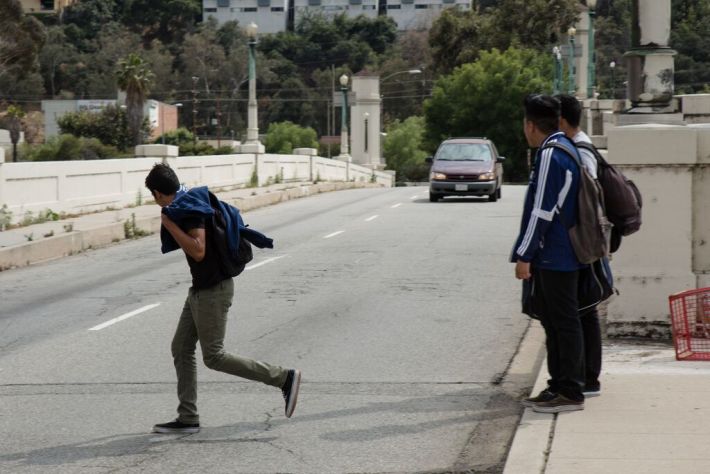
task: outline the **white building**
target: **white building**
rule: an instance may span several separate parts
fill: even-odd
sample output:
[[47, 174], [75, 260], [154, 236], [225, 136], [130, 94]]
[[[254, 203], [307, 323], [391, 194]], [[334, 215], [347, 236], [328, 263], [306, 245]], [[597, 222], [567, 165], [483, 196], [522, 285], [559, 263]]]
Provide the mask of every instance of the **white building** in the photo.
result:
[[298, 24], [302, 17], [310, 13], [321, 13], [328, 17], [344, 14], [353, 19], [361, 15], [374, 19], [380, 14], [386, 15], [394, 20], [399, 31], [428, 29], [445, 8], [457, 8], [468, 11], [471, 7], [471, 0], [203, 0], [203, 18], [214, 17], [220, 25], [231, 20], [236, 20], [242, 27], [253, 21], [258, 25], [260, 33], [275, 33], [287, 30]]
[[288, 10], [288, 2], [293, 0], [203, 0], [203, 16], [205, 20], [210, 17], [215, 18], [220, 25], [229, 21], [236, 20], [242, 28], [252, 22], [256, 23], [259, 28], [259, 33], [276, 33], [286, 30]]

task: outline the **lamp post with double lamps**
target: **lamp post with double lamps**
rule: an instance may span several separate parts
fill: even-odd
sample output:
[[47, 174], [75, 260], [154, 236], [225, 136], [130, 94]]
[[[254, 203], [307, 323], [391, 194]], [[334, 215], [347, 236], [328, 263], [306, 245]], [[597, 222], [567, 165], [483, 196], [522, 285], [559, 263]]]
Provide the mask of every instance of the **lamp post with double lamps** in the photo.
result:
[[569, 83], [568, 84], [568, 94], [574, 95], [576, 88], [576, 84], [575, 57], [575, 42], [574, 38], [576, 33], [576, 28], [570, 27], [568, 30], [569, 47], [568, 64]]
[[598, 0], [587, 0], [586, 4], [588, 8], [589, 20], [588, 45], [588, 70], [587, 97], [593, 99], [595, 90], [595, 47], [594, 30], [595, 8]]
[[341, 87], [341, 91], [343, 96], [342, 101], [343, 99], [341, 114], [341, 150], [338, 159], [347, 162], [351, 161], [351, 157], [349, 154], [349, 144], [347, 120], [348, 101], [347, 97], [349, 78], [346, 74], [340, 76], [339, 80]]
[[246, 28], [246, 32], [249, 39], [248, 45], [249, 47], [249, 59], [248, 63], [249, 79], [248, 114], [247, 121], [247, 136], [245, 144], [241, 146], [242, 153], [264, 153], [264, 147], [259, 140], [258, 115], [256, 95], [256, 50], [258, 26], [252, 21]]

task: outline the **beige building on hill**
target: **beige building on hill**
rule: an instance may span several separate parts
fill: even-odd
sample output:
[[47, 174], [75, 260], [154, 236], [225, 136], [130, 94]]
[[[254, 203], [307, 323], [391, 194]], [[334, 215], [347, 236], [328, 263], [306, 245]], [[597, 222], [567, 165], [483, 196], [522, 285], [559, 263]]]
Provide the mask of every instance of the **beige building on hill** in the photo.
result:
[[75, 2], [77, 0], [20, 0], [24, 13], [57, 13]]

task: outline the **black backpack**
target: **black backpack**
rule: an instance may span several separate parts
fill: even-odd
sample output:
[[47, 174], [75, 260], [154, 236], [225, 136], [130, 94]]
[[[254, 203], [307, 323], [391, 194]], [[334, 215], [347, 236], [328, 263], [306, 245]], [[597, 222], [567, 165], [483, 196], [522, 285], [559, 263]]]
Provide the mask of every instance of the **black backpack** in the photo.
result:
[[576, 150], [572, 150], [562, 142], [552, 142], [544, 148], [554, 147], [562, 150], [574, 160], [580, 172], [577, 200], [577, 222], [572, 225], [565, 223], [561, 211], [559, 215], [568, 230], [572, 246], [579, 262], [585, 264], [590, 264], [609, 255], [612, 226], [605, 214], [604, 197], [602, 189], [599, 184], [589, 173], [577, 156]]
[[236, 254], [230, 250], [226, 222], [218, 205], [211, 201], [218, 199], [210, 192], [211, 205], [214, 211], [211, 221], [212, 243], [218, 257], [220, 268], [224, 274], [230, 277], [235, 277], [242, 273], [246, 266], [253, 258], [253, 254], [251, 244], [241, 234], [240, 237]]
[[593, 145], [589, 143], [582, 142], [576, 144], [578, 148], [586, 149], [593, 153], [598, 163], [598, 180], [603, 190], [606, 214], [609, 220], [614, 226], [612, 231], [610, 252], [614, 252], [619, 248], [622, 236], [631, 235], [639, 230], [642, 222], [641, 218], [642, 200], [641, 194], [636, 185], [615, 167], [608, 163]]

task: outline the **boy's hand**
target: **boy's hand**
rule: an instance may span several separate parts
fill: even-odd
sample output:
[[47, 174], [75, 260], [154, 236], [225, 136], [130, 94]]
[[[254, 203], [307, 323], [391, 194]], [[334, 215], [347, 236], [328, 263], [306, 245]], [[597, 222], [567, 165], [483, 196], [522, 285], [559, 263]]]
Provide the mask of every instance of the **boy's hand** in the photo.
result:
[[515, 275], [517, 279], [528, 279], [531, 277], [530, 268], [530, 262], [525, 262], [518, 260], [516, 263], [515, 271]]

